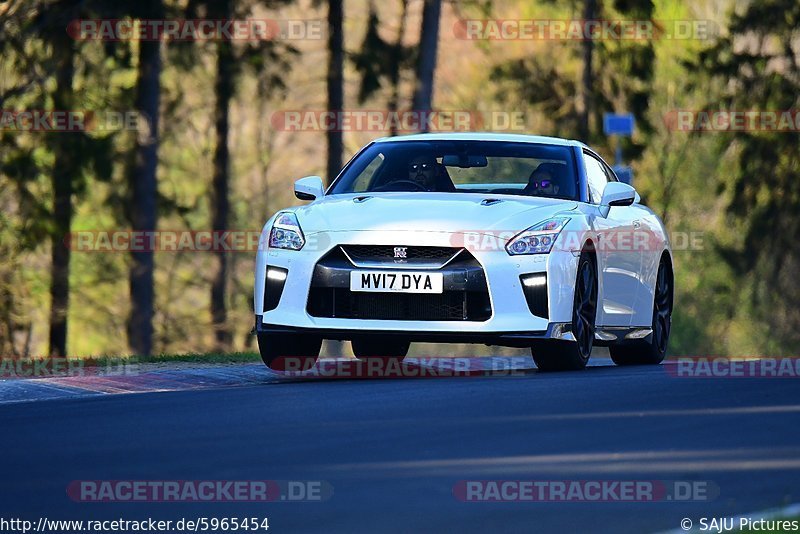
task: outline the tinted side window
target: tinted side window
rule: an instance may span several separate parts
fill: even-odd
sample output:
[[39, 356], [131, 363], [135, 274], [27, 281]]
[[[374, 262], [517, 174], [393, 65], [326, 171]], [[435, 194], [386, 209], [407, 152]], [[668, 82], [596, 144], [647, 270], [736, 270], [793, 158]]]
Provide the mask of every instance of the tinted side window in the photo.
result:
[[618, 182], [619, 180], [617, 176], [610, 166], [609, 165], [604, 163], [603, 168], [604, 166], [605, 174], [606, 172], [608, 182]]
[[596, 158], [590, 154], [584, 152], [584, 159], [586, 167], [587, 180], [590, 194], [590, 198], [593, 203], [600, 203], [602, 196], [602, 192], [609, 180], [604, 165]]

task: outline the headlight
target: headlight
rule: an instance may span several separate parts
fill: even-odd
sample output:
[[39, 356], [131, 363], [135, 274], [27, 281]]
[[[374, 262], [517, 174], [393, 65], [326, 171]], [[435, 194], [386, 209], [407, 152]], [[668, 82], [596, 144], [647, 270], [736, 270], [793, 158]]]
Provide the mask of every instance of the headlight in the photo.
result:
[[269, 247], [274, 248], [294, 250], [301, 250], [305, 243], [305, 240], [297, 219], [293, 213], [289, 212], [285, 212], [277, 215], [270, 231], [269, 243]]
[[539, 223], [522, 232], [510, 240], [506, 246], [507, 252], [511, 255], [521, 255], [544, 254], [550, 253], [554, 243], [560, 233], [570, 219], [567, 217], [555, 217]]

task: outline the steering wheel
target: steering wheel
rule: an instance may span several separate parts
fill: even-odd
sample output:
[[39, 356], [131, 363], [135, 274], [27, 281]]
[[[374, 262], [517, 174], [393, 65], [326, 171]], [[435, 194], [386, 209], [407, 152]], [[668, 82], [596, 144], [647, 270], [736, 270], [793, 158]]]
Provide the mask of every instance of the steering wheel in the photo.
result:
[[396, 180], [385, 184], [374, 189], [375, 192], [384, 191], [405, 191], [405, 187], [397, 188], [397, 186], [405, 186], [409, 185], [415, 188], [411, 191], [430, 191], [420, 184], [412, 180], [404, 179]]

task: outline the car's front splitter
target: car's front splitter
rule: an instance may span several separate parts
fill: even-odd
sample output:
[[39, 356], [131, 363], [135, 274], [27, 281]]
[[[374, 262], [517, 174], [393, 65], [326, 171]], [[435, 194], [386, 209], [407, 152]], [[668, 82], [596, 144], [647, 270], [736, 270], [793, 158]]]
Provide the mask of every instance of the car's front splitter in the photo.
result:
[[474, 332], [453, 330], [449, 331], [391, 330], [369, 329], [309, 328], [264, 323], [261, 316], [256, 316], [255, 332], [261, 334], [277, 334], [307, 336], [315, 336], [325, 339], [346, 341], [356, 339], [371, 337], [379, 337], [388, 341], [395, 339], [401, 339], [414, 342], [451, 343], [472, 343], [499, 346], [518, 347], [524, 348], [529, 347], [537, 342], [557, 340], [564, 341], [575, 341], [571, 331], [571, 325], [567, 323], [550, 323], [545, 331]]

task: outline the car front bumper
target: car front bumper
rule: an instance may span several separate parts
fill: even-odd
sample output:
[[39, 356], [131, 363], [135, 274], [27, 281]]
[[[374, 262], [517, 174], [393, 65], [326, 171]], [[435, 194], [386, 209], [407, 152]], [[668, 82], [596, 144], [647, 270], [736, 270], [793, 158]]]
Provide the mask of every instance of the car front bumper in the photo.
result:
[[[255, 296], [256, 328], [258, 332], [274, 331], [314, 333], [328, 339], [351, 339], [357, 336], [379, 334], [384, 335], [395, 334], [418, 341], [467, 342], [526, 346], [531, 339], [573, 339], [568, 326], [571, 322], [574, 287], [578, 258], [572, 251], [556, 251], [550, 254], [525, 256], [510, 256], [502, 246], [488, 247], [469, 247], [468, 251], [482, 268], [491, 306], [491, 314], [483, 320], [435, 320], [373, 319], [311, 316], [308, 311], [308, 297], [318, 264], [327, 254], [340, 245], [361, 244], [449, 247], [455, 242], [464, 243], [464, 237], [442, 232], [389, 233], [381, 232], [332, 232], [323, 236], [313, 236], [302, 251], [271, 249], [259, 251], [256, 264]], [[545, 272], [547, 279], [547, 317], [532, 314], [520, 277]], [[265, 307], [265, 282], [267, 266], [284, 269], [287, 273], [277, 305]], [[343, 279], [342, 272], [327, 271], [329, 280]], [[391, 269], [391, 263], [382, 269]]]

